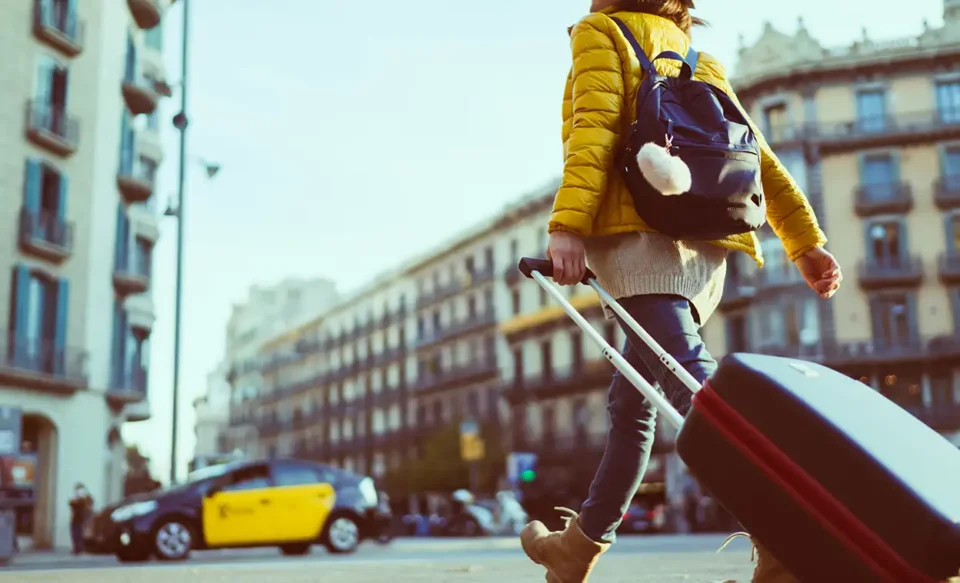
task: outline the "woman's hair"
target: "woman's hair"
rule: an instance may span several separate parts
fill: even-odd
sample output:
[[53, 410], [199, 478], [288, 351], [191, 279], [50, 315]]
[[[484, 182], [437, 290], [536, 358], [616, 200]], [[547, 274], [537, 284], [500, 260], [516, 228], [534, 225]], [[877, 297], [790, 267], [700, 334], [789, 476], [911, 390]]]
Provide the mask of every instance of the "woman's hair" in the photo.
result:
[[704, 26], [706, 22], [690, 14], [690, 9], [695, 8], [693, 0], [620, 0], [617, 4], [618, 8], [627, 11], [640, 12], [652, 14], [671, 20], [685, 33], [689, 35], [693, 26]]

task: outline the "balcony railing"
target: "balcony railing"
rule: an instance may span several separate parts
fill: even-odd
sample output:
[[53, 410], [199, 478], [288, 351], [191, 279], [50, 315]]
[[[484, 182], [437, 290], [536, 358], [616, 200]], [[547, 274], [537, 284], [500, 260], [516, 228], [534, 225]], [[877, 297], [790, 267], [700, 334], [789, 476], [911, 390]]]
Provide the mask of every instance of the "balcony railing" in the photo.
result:
[[147, 30], [154, 28], [160, 23], [162, 16], [162, 11], [160, 5], [159, 0], [127, 0], [128, 6], [135, 21], [140, 28]]
[[149, 288], [151, 273], [150, 263], [133, 250], [128, 250], [120, 255], [116, 264], [113, 277], [114, 286], [121, 295], [143, 293]]
[[463, 334], [482, 328], [496, 324], [496, 315], [494, 310], [491, 308], [480, 313], [476, 314], [471, 318], [467, 318], [436, 330], [422, 336], [417, 340], [417, 348], [423, 348], [441, 342], [453, 339]]
[[516, 378], [506, 383], [503, 395], [510, 403], [518, 403], [525, 399], [537, 399], [550, 398], [583, 392], [596, 388], [601, 385], [609, 383], [614, 368], [605, 360], [580, 363], [565, 371], [547, 371], [535, 376]]
[[0, 347], [0, 382], [7, 385], [32, 387], [44, 391], [69, 394], [86, 387], [88, 383], [87, 371], [88, 353], [83, 350], [61, 347], [49, 340], [21, 338], [9, 333], [2, 340]]
[[856, 189], [855, 210], [859, 216], [864, 217], [888, 213], [906, 213], [912, 209], [914, 202], [912, 190], [908, 184], [900, 182], [864, 184]]
[[61, 261], [72, 255], [73, 243], [73, 223], [62, 219], [58, 214], [42, 211], [32, 210], [22, 206], [20, 217], [19, 243], [22, 249], [54, 261]]
[[466, 383], [496, 374], [499, 370], [495, 359], [489, 358], [474, 363], [455, 366], [447, 370], [420, 375], [415, 384], [415, 390], [421, 392], [436, 391], [455, 384]]
[[960, 429], [960, 403], [940, 403], [917, 407], [906, 407], [905, 409], [919, 419], [932, 428], [938, 431], [952, 431]]
[[960, 109], [953, 108], [891, 114], [890, 115], [828, 123], [818, 123], [778, 128], [767, 137], [771, 144], [777, 145], [801, 141], [812, 142], [827, 150], [840, 151], [871, 146], [880, 147], [895, 144], [906, 144], [947, 138], [960, 134]]
[[82, 51], [84, 43], [84, 24], [78, 17], [75, 9], [71, 10], [67, 8], [68, 3], [51, 0], [34, 0], [34, 35], [39, 39], [49, 44], [69, 56], [75, 56]]
[[721, 310], [730, 310], [742, 307], [748, 304], [756, 294], [757, 289], [755, 278], [742, 275], [733, 275], [726, 278], [724, 284], [724, 289], [720, 305]]
[[154, 191], [156, 181], [157, 167], [153, 162], [133, 155], [132, 150], [123, 153], [117, 177], [117, 186], [128, 203], [142, 203], [150, 200]]
[[132, 366], [127, 370], [121, 371], [117, 371], [109, 389], [107, 395], [108, 400], [117, 403], [129, 403], [140, 402], [146, 398], [148, 379], [148, 373], [142, 366]]
[[922, 260], [916, 256], [905, 256], [880, 259], [874, 259], [858, 262], [858, 274], [861, 287], [868, 290], [889, 287], [903, 287], [919, 285], [923, 279], [923, 267]]
[[78, 149], [79, 135], [79, 121], [74, 117], [69, 115], [64, 106], [40, 100], [28, 102], [26, 108], [27, 119], [26, 128], [28, 138], [38, 145], [58, 155], [65, 156], [73, 153]]
[[942, 210], [948, 210], [960, 208], [960, 174], [946, 174], [938, 179], [934, 185], [934, 201], [937, 207]]
[[952, 285], [960, 283], [960, 250], [956, 250], [944, 253], [941, 253], [938, 259], [938, 268], [939, 276], [942, 282], [948, 285]]

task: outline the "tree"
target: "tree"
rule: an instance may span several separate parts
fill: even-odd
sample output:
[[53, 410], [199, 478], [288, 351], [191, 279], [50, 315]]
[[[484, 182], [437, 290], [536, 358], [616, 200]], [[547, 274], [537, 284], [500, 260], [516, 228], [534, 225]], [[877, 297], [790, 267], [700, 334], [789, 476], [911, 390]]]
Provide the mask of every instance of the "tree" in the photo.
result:
[[125, 497], [148, 492], [158, 489], [161, 485], [159, 481], [155, 480], [151, 474], [149, 466], [150, 459], [141, 452], [138, 445], [126, 445], [125, 455], [126, 461], [126, 474], [124, 478], [124, 495]]
[[[470, 463], [461, 458], [459, 424], [454, 424], [442, 428], [425, 440], [422, 447], [422, 453], [416, 461], [409, 462], [390, 472], [384, 479], [385, 490], [392, 496], [396, 498], [422, 492], [452, 492], [458, 489], [470, 487]], [[477, 485], [480, 492], [493, 492], [496, 488], [498, 479], [504, 470], [505, 454], [499, 437], [501, 432], [496, 424], [488, 424], [480, 427], [485, 443], [485, 458], [477, 462]]]

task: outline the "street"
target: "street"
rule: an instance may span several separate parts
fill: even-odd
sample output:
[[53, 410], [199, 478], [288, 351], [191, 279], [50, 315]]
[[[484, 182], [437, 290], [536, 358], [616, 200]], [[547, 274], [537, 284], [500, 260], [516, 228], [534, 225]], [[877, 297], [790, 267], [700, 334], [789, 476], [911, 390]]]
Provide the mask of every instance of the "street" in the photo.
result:
[[[494, 538], [490, 539], [400, 539], [384, 547], [368, 542], [354, 555], [347, 557], [332, 556], [316, 546], [310, 556], [297, 558], [282, 557], [275, 549], [198, 552], [188, 562], [168, 564], [154, 562], [135, 566], [119, 565], [112, 556], [87, 556], [78, 558], [60, 554], [24, 554], [0, 572], [0, 581], [16, 581], [20, 583], [61, 582], [68, 583], [166, 583], [172, 579], [180, 583], [246, 582], [281, 581], [286, 583], [330, 581], [411, 583], [428, 580], [432, 583], [488, 583], [495, 580], [523, 583], [543, 582], [543, 570], [526, 559], [516, 539]], [[601, 561], [591, 580], [606, 583], [716, 583], [731, 580], [748, 583], [752, 571], [749, 543], [745, 540], [734, 541], [720, 555], [716, 552], [725, 537], [718, 535], [693, 535], [689, 536], [624, 536]]]

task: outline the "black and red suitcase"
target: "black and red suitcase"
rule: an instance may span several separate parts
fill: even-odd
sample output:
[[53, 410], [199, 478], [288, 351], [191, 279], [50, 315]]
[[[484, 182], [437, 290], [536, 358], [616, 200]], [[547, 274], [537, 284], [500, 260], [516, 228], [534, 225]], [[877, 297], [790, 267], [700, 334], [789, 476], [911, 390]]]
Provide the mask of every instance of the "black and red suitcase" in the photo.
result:
[[750, 354], [732, 354], [721, 360], [718, 370], [702, 387], [631, 318], [588, 272], [584, 283], [593, 287], [608, 306], [660, 356], [660, 361], [694, 392], [693, 406], [685, 419], [608, 344], [548, 280], [553, 270], [547, 261], [527, 258], [520, 260], [520, 272], [538, 282], [603, 350], [604, 354], [678, 430], [676, 445], [678, 454], [698, 481], [800, 581], [812, 583], [938, 583], [960, 575], [960, 450], [915, 417], [868, 386], [824, 366], [794, 359]]

